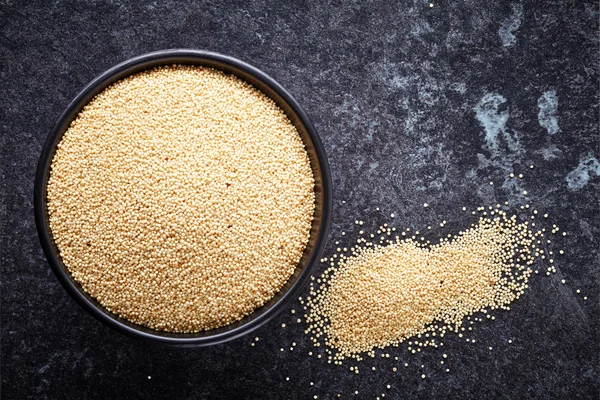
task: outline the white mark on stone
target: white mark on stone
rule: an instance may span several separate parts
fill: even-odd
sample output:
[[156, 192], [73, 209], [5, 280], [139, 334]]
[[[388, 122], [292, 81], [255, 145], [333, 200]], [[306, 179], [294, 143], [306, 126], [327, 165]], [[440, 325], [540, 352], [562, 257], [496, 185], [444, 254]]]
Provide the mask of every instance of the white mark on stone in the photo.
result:
[[458, 82], [450, 85], [450, 89], [455, 91], [461, 94], [465, 94], [467, 90], [466, 84], [463, 82]]
[[523, 6], [521, 3], [512, 6], [512, 12], [510, 16], [504, 21], [498, 31], [498, 34], [503, 45], [503, 46], [508, 47], [515, 45], [517, 41], [516, 39], [515, 32], [520, 26], [522, 21], [523, 13]]
[[544, 160], [548, 161], [559, 158], [562, 154], [562, 152], [556, 145], [552, 144], [547, 147], [539, 149], [540, 150], [535, 151], [536, 154], [540, 154], [542, 156]]
[[540, 125], [547, 130], [548, 134], [552, 135], [561, 131], [558, 125], [557, 109], [558, 105], [558, 100], [555, 89], [554, 90], [544, 92], [538, 100], [538, 106], [539, 110], [538, 115], [538, 120]]
[[590, 178], [590, 174], [595, 174], [596, 176], [600, 176], [600, 162], [594, 157], [590, 153], [586, 156], [581, 158], [579, 165], [573, 170], [567, 174], [566, 179], [569, 190], [578, 190], [584, 187], [588, 183]]
[[593, 5], [591, 4], [586, 4], [584, 5], [585, 9], [585, 13], [586, 13], [588, 17], [595, 19], [599, 18], [598, 17], [598, 12], [595, 10]]
[[500, 106], [506, 103], [506, 99], [501, 95], [496, 93], [487, 93], [474, 108], [475, 113], [478, 120], [485, 130], [485, 140], [487, 148], [493, 152], [499, 148], [499, 136], [506, 131], [506, 124], [509, 118], [509, 113], [508, 109], [500, 110]]
[[[467, 174], [468, 179], [479, 177], [477, 171], [486, 171], [490, 166], [501, 170], [507, 174], [513, 171], [513, 166], [525, 152], [521, 145], [518, 132], [508, 128], [507, 124], [510, 114], [506, 98], [497, 93], [489, 93], [484, 95], [473, 109], [479, 122], [483, 127], [485, 131], [483, 148], [490, 152], [489, 158], [482, 154], [477, 154], [478, 164], [476, 169]], [[523, 197], [522, 190], [518, 183], [503, 182], [502, 186], [511, 201], [520, 201]], [[495, 202], [495, 192], [493, 186], [486, 184], [481, 184], [477, 193], [484, 202]], [[489, 184], [490, 177], [489, 175], [486, 179]]]
[[520, 182], [516, 179], [505, 179], [505, 180], [502, 185], [502, 188], [506, 191], [510, 193], [513, 198], [518, 198], [522, 202], [524, 201], [525, 197], [523, 188], [520, 184]]

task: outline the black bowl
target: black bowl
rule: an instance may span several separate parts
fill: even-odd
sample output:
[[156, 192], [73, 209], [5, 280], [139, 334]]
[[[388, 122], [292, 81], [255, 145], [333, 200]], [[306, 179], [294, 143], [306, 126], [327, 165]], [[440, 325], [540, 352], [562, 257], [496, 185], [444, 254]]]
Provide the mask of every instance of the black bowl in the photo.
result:
[[[41, 154], [37, 170], [34, 191], [34, 207], [37, 230], [44, 252], [53, 271], [67, 292], [88, 312], [97, 319], [120, 332], [146, 341], [181, 346], [201, 346], [221, 343], [247, 334], [273, 318], [293, 300], [307, 283], [318, 262], [326, 241], [330, 223], [332, 202], [330, 170], [325, 152], [318, 136], [307, 115], [292, 96], [272, 78], [256, 68], [237, 59], [212, 52], [196, 50], [175, 49], [154, 52], [132, 58], [111, 68], [89, 83], [70, 104], [59, 119], [47, 139]], [[157, 66], [171, 64], [188, 64], [212, 67], [237, 76], [257, 88], [277, 103], [297, 129], [304, 143], [309, 156], [315, 182], [316, 207], [308, 244], [294, 273], [280, 291], [267, 303], [236, 323], [209, 331], [192, 334], [184, 334], [161, 332], [127, 321], [108, 311], [84, 291], [79, 283], [75, 281], [62, 261], [49, 228], [47, 206], [47, 185], [50, 167], [57, 145], [71, 122], [92, 98], [111, 84], [129, 75]]]

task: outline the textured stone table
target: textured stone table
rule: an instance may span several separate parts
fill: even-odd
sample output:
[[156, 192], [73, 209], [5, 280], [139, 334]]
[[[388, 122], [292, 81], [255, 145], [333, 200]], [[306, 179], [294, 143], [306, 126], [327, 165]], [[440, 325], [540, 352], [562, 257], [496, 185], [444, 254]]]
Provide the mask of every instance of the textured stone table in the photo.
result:
[[[341, 393], [343, 398], [374, 398], [385, 391], [386, 398], [470, 398], [551, 399], [598, 398], [600, 224], [598, 194], [600, 179], [598, 136], [598, 2], [589, 1], [522, 1], [489, 2], [472, 0], [430, 1], [261, 1], [219, 2], [21, 1], [0, 1], [1, 153], [1, 361], [2, 399], [94, 399], [123, 398], [224, 399], [327, 399]], [[405, 347], [391, 351], [392, 361], [379, 358], [363, 362], [359, 376], [308, 355], [308, 343], [290, 310], [255, 333], [261, 340], [251, 347], [251, 337], [206, 349], [179, 349], [150, 346], [122, 336], [95, 321], [73, 302], [52, 274], [39, 245], [34, 224], [32, 195], [35, 166], [45, 137], [64, 108], [85, 84], [109, 67], [132, 56], [154, 50], [175, 47], [209, 49], [234, 56], [258, 66], [284, 85], [308, 111], [321, 135], [331, 163], [334, 186], [334, 221], [326, 256], [336, 248], [335, 239], [350, 245], [356, 238], [354, 219], [366, 220], [367, 230], [395, 215], [395, 226], [420, 228], [447, 220], [444, 230], [434, 230], [433, 236], [455, 232], [469, 222], [461, 208], [504, 202], [529, 202], [570, 234], [557, 241], [567, 253], [556, 261], [557, 274], [533, 276], [529, 291], [507, 312], [496, 313], [496, 320], [475, 325], [470, 344], [455, 336], [445, 338], [445, 347], [409, 355]], [[522, 180], [507, 179], [510, 172], [525, 174]], [[449, 354], [445, 365], [440, 365], [442, 352]]]

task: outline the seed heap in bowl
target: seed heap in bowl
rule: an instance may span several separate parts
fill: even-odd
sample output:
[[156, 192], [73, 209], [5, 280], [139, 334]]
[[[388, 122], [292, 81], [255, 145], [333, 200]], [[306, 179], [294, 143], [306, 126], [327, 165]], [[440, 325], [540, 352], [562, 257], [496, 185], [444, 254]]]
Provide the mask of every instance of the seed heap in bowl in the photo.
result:
[[270, 300], [282, 287], [294, 272], [308, 241], [314, 210], [314, 181], [307, 153], [298, 132], [280, 108], [260, 91], [238, 78], [210, 68], [175, 65], [159, 67], [130, 76], [112, 85], [99, 94], [82, 110], [63, 136], [52, 162], [47, 194], [50, 229], [64, 263], [82, 288], [109, 310], [128, 320], [154, 329], [175, 332], [195, 332], [213, 329], [239, 320]]
[[[438, 339], [451, 330], [462, 336], [462, 323], [476, 312], [499, 309], [510, 310], [509, 305], [527, 290], [534, 260], [545, 258], [542, 241], [546, 229], [536, 230], [533, 221], [518, 222], [516, 216], [509, 217], [499, 206], [481, 209], [483, 216], [470, 228], [452, 237], [442, 238], [438, 244], [431, 244], [417, 233], [413, 234], [408, 230], [397, 236], [386, 224], [378, 230], [379, 237], [371, 234], [371, 241], [359, 237], [358, 244], [347, 253], [341, 252], [331, 259], [331, 265], [316, 282], [318, 286], [311, 284], [311, 296], [303, 303], [308, 310], [306, 319], [309, 326], [305, 333], [309, 334], [317, 347], [324, 343], [330, 360], [339, 365], [345, 357], [351, 357], [360, 361], [362, 352], [374, 357], [374, 349], [397, 345], [411, 338], [416, 347], [437, 346]], [[548, 273], [556, 271], [550, 258]], [[552, 234], [559, 228], [553, 227]]]

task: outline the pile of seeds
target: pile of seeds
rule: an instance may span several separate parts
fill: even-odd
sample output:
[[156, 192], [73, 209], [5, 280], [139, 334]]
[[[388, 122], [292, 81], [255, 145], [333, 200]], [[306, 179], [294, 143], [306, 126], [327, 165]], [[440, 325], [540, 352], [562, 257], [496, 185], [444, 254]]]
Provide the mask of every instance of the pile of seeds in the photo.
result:
[[280, 108], [262, 93], [240, 79], [209, 68], [176, 65], [152, 69], [123, 79], [97, 95], [81, 112], [62, 138], [52, 163], [48, 189], [48, 209], [51, 230], [63, 261], [83, 288], [109, 310], [136, 323], [160, 330], [179, 332], [198, 332], [229, 324], [243, 317], [272, 298], [292, 275], [308, 241], [314, 210], [314, 180], [306, 151], [297, 131]]
[[[350, 357], [360, 360], [362, 352], [374, 357], [374, 349], [396, 346], [409, 339], [414, 347], [438, 346], [439, 341], [448, 331], [460, 332], [465, 329], [460, 326], [475, 313], [498, 309], [508, 310], [510, 303], [521, 296], [528, 287], [528, 280], [533, 271], [531, 266], [536, 258], [544, 258], [545, 229], [536, 230], [534, 221], [518, 222], [515, 216], [510, 217], [498, 206], [478, 210], [481, 216], [476, 224], [452, 237], [443, 238], [438, 244], [432, 244], [416, 233], [411, 235], [410, 229], [395, 236], [395, 228], [381, 225], [377, 236], [371, 234], [369, 240], [359, 237], [357, 245], [349, 250], [337, 248], [338, 253], [332, 257], [330, 266], [311, 288], [311, 296], [302, 302], [309, 311], [305, 316], [309, 325], [305, 333], [309, 334], [316, 347], [324, 344], [330, 362], [341, 365], [343, 358]], [[548, 275], [553, 271], [553, 260], [549, 259]], [[551, 233], [556, 233], [559, 229], [554, 227]]]

